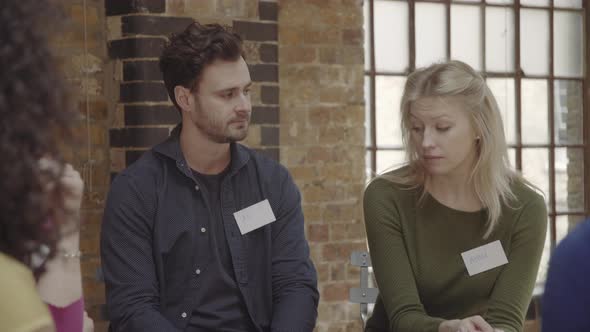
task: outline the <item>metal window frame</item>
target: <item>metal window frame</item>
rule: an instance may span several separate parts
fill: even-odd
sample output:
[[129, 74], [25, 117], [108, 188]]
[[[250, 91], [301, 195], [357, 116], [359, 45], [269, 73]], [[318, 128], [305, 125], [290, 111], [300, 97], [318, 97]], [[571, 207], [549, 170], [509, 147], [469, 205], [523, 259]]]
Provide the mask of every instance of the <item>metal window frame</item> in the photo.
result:
[[[512, 4], [489, 4], [484, 0], [477, 2], [469, 2], [457, 0], [388, 0], [394, 2], [408, 2], [409, 60], [408, 70], [402, 72], [378, 71], [376, 67], [374, 17], [374, 0], [365, 0], [369, 6], [368, 26], [369, 30], [369, 67], [365, 74], [369, 81], [370, 96], [370, 145], [365, 148], [370, 153], [371, 167], [371, 176], [376, 173], [377, 157], [378, 151], [404, 151], [402, 146], [377, 146], [376, 119], [376, 76], [406, 76], [415, 69], [416, 49], [415, 22], [416, 14], [415, 7], [416, 3], [430, 3], [441, 4], [445, 6], [446, 23], [446, 53], [447, 59], [451, 59], [451, 4], [481, 7], [481, 48], [482, 74], [487, 78], [514, 78], [515, 87], [515, 143], [508, 146], [515, 149], [515, 166], [517, 170], [522, 170], [522, 155], [523, 149], [537, 148], [547, 149], [548, 153], [549, 172], [549, 186], [548, 190], [549, 206], [549, 222], [551, 249], [556, 246], [556, 217], [564, 215], [590, 217], [590, 85], [588, 81], [590, 77], [590, 1], [582, 1], [582, 8], [563, 8], [554, 6], [554, 0], [550, 0], [549, 6], [531, 6], [521, 5], [521, 0], [514, 0]], [[554, 76], [554, 14], [556, 10], [582, 13], [583, 24], [585, 61], [582, 78]], [[485, 22], [486, 18], [485, 11], [487, 7], [506, 8], [514, 8], [514, 69], [512, 73], [487, 72], [486, 68], [485, 47]], [[520, 9], [536, 9], [549, 11], [549, 75], [525, 75], [521, 68], [521, 41], [520, 30], [521, 18]], [[556, 211], [555, 148], [578, 148], [583, 152], [584, 200], [584, 211]], [[583, 132], [582, 144], [556, 144], [555, 139], [555, 117], [554, 92], [555, 80], [569, 80], [581, 82], [583, 96], [582, 100]], [[548, 144], [523, 144], [522, 135], [522, 90], [521, 85], [523, 79], [543, 79], [547, 81], [548, 94], [548, 117], [547, 121], [549, 138]]]

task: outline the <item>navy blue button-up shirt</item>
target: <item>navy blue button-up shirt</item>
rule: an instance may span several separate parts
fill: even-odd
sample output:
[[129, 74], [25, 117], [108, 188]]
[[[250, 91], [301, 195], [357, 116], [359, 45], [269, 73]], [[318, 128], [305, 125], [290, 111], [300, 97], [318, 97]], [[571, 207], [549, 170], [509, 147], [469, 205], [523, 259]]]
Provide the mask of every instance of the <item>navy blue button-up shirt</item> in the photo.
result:
[[[101, 258], [105, 281], [108, 312], [113, 331], [177, 331], [185, 329], [195, 306], [200, 303], [194, 303], [200, 290], [207, 286], [200, 282], [202, 274], [206, 273], [212, 255], [208, 233], [202, 231], [209, 229], [210, 216], [206, 199], [199, 190], [200, 185], [194, 177], [181, 152], [179, 141], [180, 127], [176, 127], [169, 139], [144, 154], [140, 159], [118, 175], [112, 183], [105, 209], [101, 234]], [[231, 143], [231, 167], [220, 188], [223, 226], [225, 230], [237, 285], [244, 298], [248, 312], [258, 331], [312, 331], [316, 321], [318, 298], [316, 270], [309, 257], [309, 248], [304, 235], [303, 215], [300, 204], [300, 195], [287, 170], [281, 165], [237, 143]], [[268, 198], [277, 220], [242, 236], [233, 213]]]

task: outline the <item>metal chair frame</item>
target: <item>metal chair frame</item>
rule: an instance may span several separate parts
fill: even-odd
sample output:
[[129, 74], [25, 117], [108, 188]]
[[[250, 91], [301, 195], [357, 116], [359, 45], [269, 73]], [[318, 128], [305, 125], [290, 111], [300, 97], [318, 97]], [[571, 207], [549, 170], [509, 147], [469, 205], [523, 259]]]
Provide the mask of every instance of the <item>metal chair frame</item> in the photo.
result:
[[351, 253], [350, 261], [352, 265], [360, 267], [360, 288], [351, 288], [349, 291], [349, 301], [353, 303], [360, 303], [360, 315], [364, 327], [369, 314], [373, 311], [370, 305], [375, 303], [379, 292], [378, 288], [369, 287], [369, 281], [373, 281], [370, 277], [372, 270], [371, 260], [368, 252], [364, 251], [355, 251]]

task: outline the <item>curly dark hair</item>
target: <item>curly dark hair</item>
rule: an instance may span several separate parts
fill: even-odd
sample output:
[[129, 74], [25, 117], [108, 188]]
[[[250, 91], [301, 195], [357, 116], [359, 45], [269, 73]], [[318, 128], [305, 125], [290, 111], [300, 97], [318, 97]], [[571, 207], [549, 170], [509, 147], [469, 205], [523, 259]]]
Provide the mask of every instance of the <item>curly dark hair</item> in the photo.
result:
[[163, 50], [159, 63], [165, 85], [169, 95], [176, 108], [181, 111], [175, 99], [174, 88], [179, 85], [192, 90], [197, 90], [202, 72], [207, 65], [217, 60], [236, 61], [240, 56], [245, 58], [241, 37], [230, 28], [217, 24], [207, 24], [203, 25], [197, 22], [192, 22], [181, 34], [172, 34]]
[[[31, 268], [35, 277], [39, 277], [44, 271], [44, 263], [35, 263], [35, 257], [40, 254], [50, 259], [53, 255], [59, 234], [59, 214], [63, 207], [63, 190], [59, 180], [62, 174], [64, 164], [59, 149], [61, 141], [70, 137], [69, 120], [72, 116], [72, 106], [68, 100], [66, 88], [48, 44], [51, 33], [57, 30], [47, 28], [56, 26], [55, 21], [64, 14], [51, 2], [32, 0], [0, 1], [0, 66], [2, 73], [0, 81], [0, 176], [0, 251], [20, 261]], [[42, 157], [55, 161], [54, 169], [50, 173], [39, 168], [39, 161]]]

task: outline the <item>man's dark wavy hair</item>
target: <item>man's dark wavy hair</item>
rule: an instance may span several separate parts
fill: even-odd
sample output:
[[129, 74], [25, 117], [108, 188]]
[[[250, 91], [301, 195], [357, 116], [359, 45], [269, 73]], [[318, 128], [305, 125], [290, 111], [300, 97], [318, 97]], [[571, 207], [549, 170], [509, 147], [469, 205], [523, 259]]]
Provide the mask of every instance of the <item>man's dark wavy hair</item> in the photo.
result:
[[159, 63], [165, 85], [169, 95], [176, 108], [181, 112], [174, 95], [174, 88], [179, 85], [192, 90], [197, 90], [201, 75], [205, 67], [216, 60], [235, 61], [241, 56], [245, 58], [241, 37], [229, 28], [216, 24], [201, 24], [193, 21], [182, 33], [171, 35], [160, 57]]
[[[63, 162], [58, 150], [61, 140], [70, 137], [68, 119], [72, 117], [71, 106], [68, 101], [65, 85], [48, 45], [49, 34], [57, 30], [47, 28], [56, 26], [55, 22], [62, 15], [53, 1], [23, 0], [2, 0], [0, 4], [0, 67], [2, 71], [0, 80], [0, 251], [12, 257], [30, 267], [37, 279], [44, 270], [44, 263], [35, 263], [33, 258], [36, 254], [49, 252], [48, 258], [53, 256], [58, 235], [59, 213], [63, 206], [63, 190], [59, 182], [63, 169]], [[43, 156], [57, 161], [54, 172], [44, 172], [39, 167], [38, 162]]]

